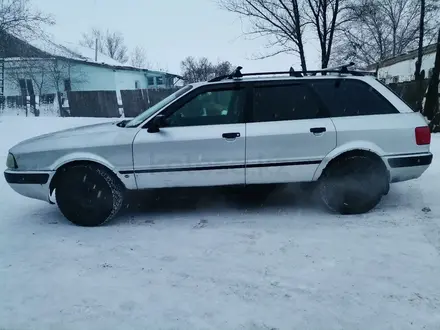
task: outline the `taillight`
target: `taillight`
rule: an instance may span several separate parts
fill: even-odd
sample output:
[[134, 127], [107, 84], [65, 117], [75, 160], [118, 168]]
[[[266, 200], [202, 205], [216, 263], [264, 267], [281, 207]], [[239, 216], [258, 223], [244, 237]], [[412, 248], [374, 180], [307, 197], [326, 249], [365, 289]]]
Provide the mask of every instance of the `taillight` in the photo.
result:
[[415, 128], [415, 136], [417, 145], [425, 145], [430, 144], [431, 140], [431, 134], [430, 130], [428, 126], [423, 126], [425, 127], [419, 127]]

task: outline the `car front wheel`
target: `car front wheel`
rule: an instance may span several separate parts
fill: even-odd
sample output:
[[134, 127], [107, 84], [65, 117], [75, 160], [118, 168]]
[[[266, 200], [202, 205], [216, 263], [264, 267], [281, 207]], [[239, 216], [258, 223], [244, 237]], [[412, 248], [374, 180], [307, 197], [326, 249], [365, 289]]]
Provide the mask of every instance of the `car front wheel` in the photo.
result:
[[101, 225], [115, 216], [120, 209], [123, 203], [124, 188], [122, 184], [116, 176], [108, 170], [102, 167], [93, 165], [85, 164], [87, 165], [76, 165], [62, 170], [57, 180], [55, 192], [56, 200], [59, 208], [62, 213], [68, 220], [77, 225], [90, 227]]

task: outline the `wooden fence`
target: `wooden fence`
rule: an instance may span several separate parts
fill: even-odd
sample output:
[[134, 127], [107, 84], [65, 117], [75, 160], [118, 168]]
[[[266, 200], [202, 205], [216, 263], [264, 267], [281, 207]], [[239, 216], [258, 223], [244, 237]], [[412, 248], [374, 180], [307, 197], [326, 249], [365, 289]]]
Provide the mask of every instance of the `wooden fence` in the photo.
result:
[[126, 117], [134, 117], [136, 116], [150, 107], [156, 104], [168, 96], [176, 91], [178, 89], [165, 89], [155, 90], [140, 89], [136, 90], [121, 90], [121, 96], [124, 113]]
[[[68, 105], [65, 101], [66, 95], [62, 95], [62, 115], [67, 115], [75, 117], [120, 117], [123, 110], [125, 117], [134, 117], [162, 100], [178, 89], [159, 89], [155, 90], [138, 89], [134, 90], [121, 90], [121, 105], [118, 101], [116, 91], [83, 91], [67, 92]], [[395, 93], [409, 104], [415, 110], [420, 96], [417, 82], [413, 81], [398, 83], [392, 83], [388, 85]], [[35, 95], [26, 101], [26, 97], [20, 96], [8, 96], [0, 98], [0, 112], [5, 106], [9, 108], [22, 108], [33, 115], [39, 115], [31, 109], [35, 104]], [[55, 98], [55, 94], [46, 94], [39, 97], [39, 105], [44, 104], [53, 104], [55, 110], [53, 114], [60, 113], [58, 110], [59, 107]], [[423, 80], [423, 93], [427, 89], [428, 80]], [[30, 111], [26, 110], [30, 106]]]
[[124, 113], [125, 117], [135, 117], [144, 110], [148, 108], [148, 103], [145, 99], [143, 95], [144, 90], [139, 89], [137, 90], [121, 90], [121, 96]]
[[121, 104], [118, 100], [116, 91], [73, 91], [65, 93], [60, 93], [59, 97], [61, 101], [61, 111], [55, 94], [51, 94], [41, 95], [36, 103], [36, 96], [0, 96], [0, 114], [6, 109], [14, 109], [27, 115], [30, 114], [38, 116], [39, 112], [31, 110], [44, 105], [53, 108], [53, 115], [69, 116], [76, 117], [121, 117], [121, 113], [124, 113], [125, 117], [134, 117], [178, 90], [177, 88], [167, 89], [148, 90], [144, 89], [128, 90], [121, 90]]
[[67, 95], [69, 103], [70, 116], [75, 117], [120, 117], [119, 108], [116, 93], [113, 91], [82, 91], [78, 92], [68, 92]]
[[[420, 93], [419, 85], [418, 81], [410, 81], [398, 83], [392, 83], [388, 85], [394, 92], [410, 106], [411, 106], [413, 110], [417, 109], [417, 104], [419, 100], [423, 98], [425, 92], [428, 86], [428, 81], [426, 78], [422, 83], [422, 88]], [[419, 95], [422, 91], [423, 95]]]
[[[69, 103], [70, 116], [77, 117], [120, 117], [119, 106], [116, 91], [90, 91], [88, 92], [69, 92], [67, 95]], [[135, 90], [121, 90], [122, 109], [125, 117], [134, 117], [141, 113], [150, 107], [156, 104], [177, 90], [178, 89], [166, 89], [154, 90], [139, 89]]]

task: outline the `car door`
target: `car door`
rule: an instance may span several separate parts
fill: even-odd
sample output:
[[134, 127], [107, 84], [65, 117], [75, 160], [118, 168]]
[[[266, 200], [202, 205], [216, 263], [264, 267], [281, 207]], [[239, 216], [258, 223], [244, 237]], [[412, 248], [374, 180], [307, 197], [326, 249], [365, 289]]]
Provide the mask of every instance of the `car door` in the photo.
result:
[[244, 88], [234, 84], [220, 84], [200, 87], [180, 99], [161, 113], [165, 118], [158, 132], [152, 133], [148, 131], [148, 125], [138, 133], [134, 140], [133, 149], [133, 158], [136, 180], [139, 189], [167, 187], [194, 186], [209, 186], [239, 184], [245, 184], [245, 135], [244, 110], [246, 99], [246, 92]]
[[246, 184], [290, 182], [304, 182], [311, 181], [318, 166], [325, 156], [336, 147], [336, 131], [331, 119], [327, 117], [326, 110], [318, 102], [316, 96], [306, 82], [287, 82], [256, 83], [253, 87], [252, 110], [251, 122], [246, 125]]

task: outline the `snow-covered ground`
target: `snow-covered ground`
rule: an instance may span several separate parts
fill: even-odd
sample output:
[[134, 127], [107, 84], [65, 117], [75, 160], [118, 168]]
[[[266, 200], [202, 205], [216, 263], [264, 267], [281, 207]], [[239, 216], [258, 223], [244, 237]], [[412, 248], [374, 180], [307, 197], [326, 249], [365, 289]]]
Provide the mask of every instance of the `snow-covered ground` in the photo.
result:
[[[433, 165], [419, 180], [393, 185], [390, 192], [376, 210], [364, 216], [339, 216], [330, 214], [288, 190], [276, 195], [262, 208], [246, 210], [224, 203], [216, 197], [202, 196], [195, 211], [172, 205], [162, 210], [129, 210], [106, 226], [97, 228], [83, 228], [70, 225], [61, 215], [55, 206], [22, 197], [12, 191], [2, 177], [0, 186], [0, 329], [239, 329], [397, 329], [440, 329], [440, 160], [435, 157]], [[100, 119], [35, 118], [0, 117], [0, 161], [3, 165], [8, 148], [21, 140], [35, 135], [78, 125], [104, 121]], [[435, 155], [440, 155], [440, 136], [434, 136], [432, 148]]]

